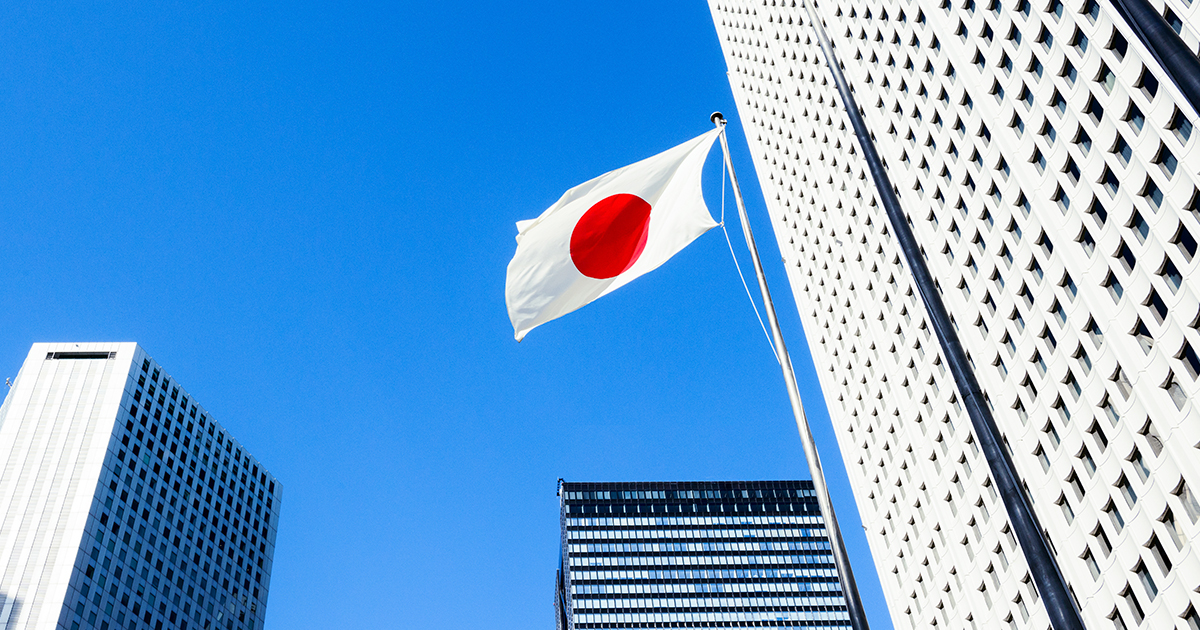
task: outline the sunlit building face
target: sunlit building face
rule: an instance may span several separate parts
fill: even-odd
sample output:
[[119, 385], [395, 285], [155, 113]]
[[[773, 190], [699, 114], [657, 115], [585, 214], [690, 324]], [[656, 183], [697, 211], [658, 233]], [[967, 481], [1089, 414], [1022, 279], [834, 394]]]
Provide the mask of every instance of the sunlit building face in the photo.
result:
[[[1200, 523], [1197, 400], [1200, 371], [1200, 282], [1196, 259], [1200, 222], [1195, 115], [1153, 57], [1106, 1], [844, 1], [815, 5], [964, 348], [1060, 567], [1089, 627], [1197, 628]], [[895, 627], [1045, 628], [1049, 623], [916, 290], [892, 234], [804, 7], [793, 0], [711, 1], [710, 6], [739, 114]], [[1163, 17], [1196, 48], [1196, 8], [1181, 1], [1166, 0]]]

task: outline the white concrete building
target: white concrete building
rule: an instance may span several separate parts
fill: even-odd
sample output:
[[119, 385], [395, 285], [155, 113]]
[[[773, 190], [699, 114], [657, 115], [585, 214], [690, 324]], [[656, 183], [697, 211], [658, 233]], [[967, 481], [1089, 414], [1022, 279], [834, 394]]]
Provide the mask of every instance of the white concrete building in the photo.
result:
[[[1200, 226], [1200, 153], [1195, 112], [1109, 4], [1093, 0], [832, 0], [815, 5], [830, 38], [1007, 444], [1062, 570], [1090, 628], [1200, 628], [1200, 464], [1200, 417], [1196, 409], [1200, 372], [1200, 278], [1196, 258]], [[803, 5], [791, 0], [709, 0], [738, 108], [894, 623], [899, 628], [1047, 628], [1047, 619], [922, 306], [896, 245]], [[1200, 3], [1160, 0], [1159, 8], [1194, 50], [1200, 28]]]
[[35, 343], [0, 408], [0, 628], [7, 630], [227, 629], [248, 630], [262, 628], [280, 508], [281, 485], [135, 343]]

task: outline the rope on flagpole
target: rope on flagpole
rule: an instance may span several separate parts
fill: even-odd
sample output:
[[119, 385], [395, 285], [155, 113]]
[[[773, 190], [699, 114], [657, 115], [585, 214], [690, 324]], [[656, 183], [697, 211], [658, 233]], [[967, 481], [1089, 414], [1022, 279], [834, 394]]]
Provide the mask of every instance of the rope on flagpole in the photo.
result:
[[720, 224], [732, 258], [744, 288], [753, 308], [761, 328], [778, 363], [782, 364], [780, 358], [755, 301], [746, 281], [730, 239], [725, 222], [725, 186], [727, 166], [722, 160], [721, 214]]

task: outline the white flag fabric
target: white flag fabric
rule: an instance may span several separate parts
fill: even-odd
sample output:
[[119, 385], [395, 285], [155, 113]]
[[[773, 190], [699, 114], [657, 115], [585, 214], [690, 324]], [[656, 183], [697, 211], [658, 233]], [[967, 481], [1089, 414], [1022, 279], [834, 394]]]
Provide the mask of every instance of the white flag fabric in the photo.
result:
[[716, 129], [657, 155], [603, 175], [571, 189], [536, 219], [518, 222], [517, 252], [507, 268], [506, 301], [516, 340], [521, 341], [532, 328], [573, 311], [657, 268], [707, 230], [717, 226], [703, 201], [700, 177], [706, 157], [721, 129]]

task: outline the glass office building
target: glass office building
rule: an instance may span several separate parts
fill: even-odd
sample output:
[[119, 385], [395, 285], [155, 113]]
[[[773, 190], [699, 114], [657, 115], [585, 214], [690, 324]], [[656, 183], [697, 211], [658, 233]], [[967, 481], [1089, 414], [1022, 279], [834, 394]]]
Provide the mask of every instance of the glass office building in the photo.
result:
[[560, 483], [561, 560], [557, 575], [555, 605], [558, 629], [647, 628], [748, 628], [850, 627], [825, 528], [810, 481]]
[[184, 389], [135, 343], [35, 343], [0, 408], [0, 603], [0, 628], [7, 630], [255, 630], [263, 628], [283, 488], [276, 479]]

